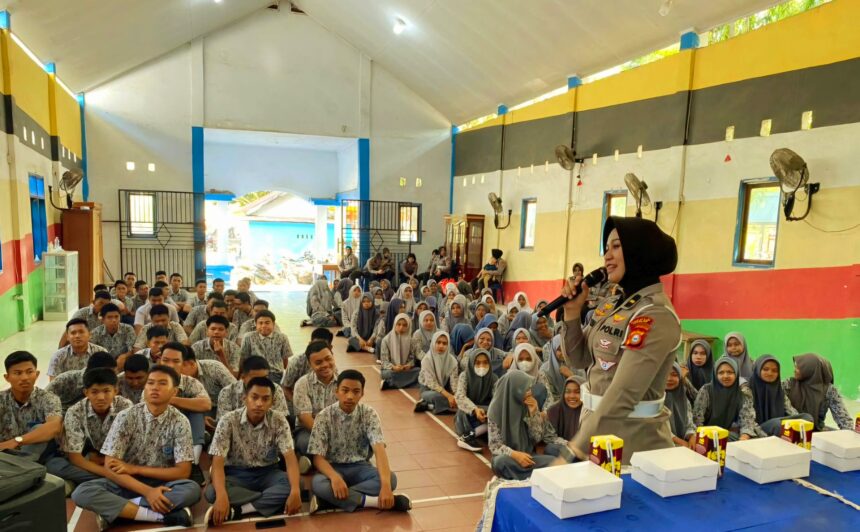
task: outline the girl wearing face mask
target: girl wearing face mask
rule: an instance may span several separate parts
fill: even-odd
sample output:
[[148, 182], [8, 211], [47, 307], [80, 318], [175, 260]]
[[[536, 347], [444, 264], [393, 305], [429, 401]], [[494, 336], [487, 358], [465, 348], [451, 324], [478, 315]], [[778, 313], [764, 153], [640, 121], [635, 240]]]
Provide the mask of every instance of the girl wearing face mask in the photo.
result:
[[437, 330], [436, 320], [434, 314], [428, 310], [424, 310], [418, 317], [418, 326], [413, 334], [412, 338], [413, 352], [418, 353], [425, 353], [430, 350], [432, 339]]
[[693, 419], [695, 426], [715, 425], [729, 430], [729, 441], [745, 440], [755, 437], [756, 433], [755, 411], [751, 393], [748, 386], [740, 386], [737, 361], [732, 356], [722, 356], [715, 364], [715, 374], [712, 382], [704, 385], [698, 394], [693, 411]]
[[374, 304], [372, 297], [368, 292], [361, 297], [359, 309], [354, 319], [354, 324], [351, 330], [351, 335], [348, 341], [347, 352], [365, 351], [371, 353], [375, 352], [374, 346], [376, 341], [375, 334], [377, 324], [380, 318], [379, 311]]
[[563, 355], [561, 351], [561, 337], [557, 334], [547, 345], [547, 350], [544, 356], [546, 360], [540, 367], [541, 381], [547, 386], [547, 398], [546, 405], [550, 406], [559, 401], [563, 393], [566, 380], [574, 375], [572, 371], [565, 363]]
[[443, 331], [436, 331], [431, 341], [431, 348], [425, 355], [422, 361], [419, 376], [419, 381], [421, 392], [421, 399], [414, 407], [415, 412], [431, 411], [435, 414], [456, 411], [457, 405], [454, 393], [457, 384], [458, 372], [458, 365], [456, 360], [450, 352], [450, 342], [449, 335]]
[[758, 437], [779, 436], [781, 431], [781, 422], [786, 419], [802, 419], [807, 421], [814, 422], [812, 416], [804, 413], [800, 414], [792, 405], [787, 395], [784, 391], [780, 378], [780, 365], [777, 359], [771, 355], [764, 355], [755, 360], [754, 373], [750, 382], [750, 387], [755, 408], [757, 425], [756, 432]]
[[[572, 458], [566, 446], [567, 442], [556, 434], [551, 424], [544, 419], [532, 389], [535, 384], [535, 378], [521, 371], [514, 370], [505, 374], [499, 381], [488, 409], [488, 437], [489, 449], [493, 455], [492, 468], [495, 474], [500, 478], [508, 480], [524, 480], [530, 477], [534, 469], [551, 465], [558, 458], [549, 453], [555, 453], [568, 462]], [[536, 445], [542, 442], [546, 444], [545, 454], [537, 454]]]
[[420, 368], [416, 367], [416, 358], [411, 348], [411, 320], [407, 314], [401, 313], [394, 318], [392, 330], [383, 339], [381, 343], [382, 381], [381, 386], [382, 390], [393, 388], [406, 388], [412, 386], [417, 382]]
[[494, 336], [491, 328], [483, 328], [478, 330], [475, 336], [475, 343], [472, 349], [466, 352], [460, 360], [460, 368], [461, 372], [465, 372], [470, 359], [471, 354], [480, 350], [485, 351], [490, 355], [491, 371], [499, 377], [504, 373], [503, 362], [507, 354], [500, 349], [494, 347]]
[[513, 362], [510, 368], [507, 372], [520, 371], [535, 379], [535, 383], [532, 388], [533, 395], [538, 402], [541, 411], [547, 403], [547, 387], [546, 382], [540, 371], [540, 360], [535, 351], [534, 347], [529, 342], [525, 342], [515, 347], [513, 355]]
[[480, 452], [482, 447], [478, 437], [487, 432], [487, 409], [492, 399], [493, 393], [498, 377], [491, 371], [490, 354], [487, 350], [478, 348], [471, 352], [467, 360], [467, 368], [460, 373], [455, 397], [457, 402], [458, 410], [455, 417], [455, 429], [459, 437], [457, 444], [460, 448], [474, 452]]
[[510, 368], [514, 361], [514, 351], [518, 345], [525, 343], [530, 343], [530, 334], [527, 328], [519, 328], [514, 330], [510, 337], [512, 344], [503, 363], [503, 368], [506, 370]]
[[584, 378], [576, 376], [571, 376], [565, 380], [561, 399], [546, 410], [547, 421], [553, 426], [557, 435], [561, 438], [569, 441], [574, 437], [578, 429], [582, 410], [581, 389], [582, 384], [585, 382]]

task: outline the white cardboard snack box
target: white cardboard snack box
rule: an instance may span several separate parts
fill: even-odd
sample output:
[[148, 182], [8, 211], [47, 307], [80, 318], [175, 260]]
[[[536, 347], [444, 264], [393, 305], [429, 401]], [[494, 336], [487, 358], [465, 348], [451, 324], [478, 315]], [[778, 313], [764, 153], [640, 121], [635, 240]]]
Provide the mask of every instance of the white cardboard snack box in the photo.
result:
[[531, 475], [531, 493], [533, 498], [559, 518], [563, 519], [620, 508], [621, 504], [622, 480], [599, 466], [589, 461], [571, 464], [537, 469]]
[[729, 442], [726, 451], [726, 467], [760, 484], [804, 477], [809, 475], [811, 456], [810, 451], [776, 437], [771, 436], [766, 438]]
[[715, 490], [720, 469], [717, 463], [685, 447], [674, 447], [665, 449], [635, 452], [631, 458], [632, 472], [632, 479], [663, 497], [668, 497], [698, 492]]
[[841, 472], [860, 470], [860, 434], [850, 430], [814, 432], [812, 436], [812, 459], [817, 462]]

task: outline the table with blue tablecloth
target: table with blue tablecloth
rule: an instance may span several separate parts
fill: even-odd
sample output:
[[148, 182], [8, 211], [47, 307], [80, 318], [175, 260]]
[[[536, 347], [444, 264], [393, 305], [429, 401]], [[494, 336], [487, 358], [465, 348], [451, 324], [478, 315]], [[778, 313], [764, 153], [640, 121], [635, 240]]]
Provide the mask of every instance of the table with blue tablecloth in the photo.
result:
[[[667, 530], [703, 531], [767, 528], [771, 530], [860, 530], [860, 511], [838, 500], [792, 481], [784, 481], [760, 485], [726, 468], [718, 484], [717, 490], [667, 498], [663, 498], [635, 481], [628, 475], [622, 475], [623, 489], [620, 509], [561, 520], [532, 498], [530, 487], [501, 487], [496, 494], [492, 519], [492, 532], [572, 530], [607, 531], [642, 530], [647, 526]], [[856, 473], [841, 474], [833, 470], [823, 471], [813, 464], [816, 478], [844, 491], [841, 495], [850, 500], [860, 492], [860, 482]]]
[[842, 473], [833, 469], [813, 461], [811, 465], [810, 476], [804, 479], [812, 484], [845, 498], [855, 504], [860, 505], [860, 471], [854, 471]]

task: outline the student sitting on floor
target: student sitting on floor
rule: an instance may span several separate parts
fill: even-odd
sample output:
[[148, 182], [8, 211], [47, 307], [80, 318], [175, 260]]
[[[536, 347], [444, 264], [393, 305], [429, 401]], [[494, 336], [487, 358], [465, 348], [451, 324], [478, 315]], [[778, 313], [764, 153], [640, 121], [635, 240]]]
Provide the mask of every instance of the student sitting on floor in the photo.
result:
[[[340, 373], [337, 380], [337, 403], [326, 407], [316, 416], [308, 447], [308, 453], [314, 455], [314, 465], [319, 472], [313, 477], [312, 484], [313, 497], [310, 506], [311, 513], [333, 508], [351, 512], [364, 507], [384, 510], [407, 511], [411, 508], [411, 500], [405, 495], [393, 494], [398, 479], [390, 469], [380, 419], [373, 407], [360, 403], [364, 390], [365, 378], [359, 371], [350, 369]], [[375, 455], [376, 467], [368, 461]]]
[[208, 318], [215, 316], [221, 316], [227, 319], [228, 325], [226, 336], [227, 339], [234, 343], [238, 343], [239, 333], [239, 328], [228, 319], [228, 304], [221, 300], [214, 300], [211, 305], [211, 309], [208, 316], [204, 316], [201, 322], [197, 323], [188, 337], [189, 344], [192, 345], [208, 337], [208, 327], [207, 322]]
[[90, 355], [96, 352], [103, 352], [107, 350], [90, 342], [90, 332], [85, 319], [76, 318], [68, 321], [66, 325], [66, 336], [70, 344], [53, 353], [49, 362], [47, 372], [50, 380], [66, 371], [77, 369], [84, 369]]
[[[243, 406], [246, 387], [251, 380], [257, 377], [263, 377], [268, 378], [270, 370], [268, 363], [264, 358], [257, 356], [252, 356], [243, 360], [240, 366], [239, 379], [229, 386], [222, 389], [218, 396], [216, 414], [216, 422], [220, 420], [224, 415]], [[273, 404], [272, 408], [289, 418], [290, 412], [283, 390], [280, 386], [276, 386], [273, 398]]]
[[194, 455], [190, 425], [186, 417], [170, 404], [180, 382], [180, 375], [172, 368], [162, 365], [156, 365], [149, 369], [144, 395], [145, 401], [121, 412], [114, 421], [101, 449], [111, 476], [89, 481], [77, 486], [71, 497], [77, 506], [92, 511], [96, 514], [100, 531], [106, 529], [118, 518], [161, 523], [167, 526], [191, 527], [192, 519], [190, 509], [200, 498], [200, 486], [188, 479]]
[[561, 400], [566, 380], [575, 374], [565, 363], [564, 356], [561, 350], [561, 335], [555, 335], [545, 346], [543, 357], [545, 361], [540, 367], [541, 382], [545, 384], [547, 388], [547, 404], [551, 405]]
[[[291, 411], [293, 411], [292, 405], [293, 389], [298, 379], [312, 371], [307, 358], [303, 352], [292, 355], [288, 363], [287, 368], [281, 383]], [[332, 343], [334, 339], [333, 333], [324, 327], [315, 328], [311, 335], [310, 343], [319, 340], [324, 341], [332, 350]]]
[[758, 437], [779, 436], [781, 432], [781, 421], [788, 419], [801, 419], [812, 422], [812, 416], [805, 413], [799, 413], [792, 405], [788, 397], [785, 393], [780, 378], [780, 365], [777, 359], [771, 355], [764, 355], [756, 359], [754, 366], [754, 372], [749, 384], [753, 399], [756, 415], [756, 433]]
[[293, 355], [289, 341], [285, 334], [275, 331], [275, 316], [270, 310], [261, 310], [254, 318], [256, 330], [247, 334], [243, 339], [240, 351], [240, 359], [244, 359], [250, 356], [261, 356], [267, 360], [271, 369], [270, 377], [277, 385], [281, 382], [289, 358]]
[[[162, 348], [168, 341], [169, 332], [164, 327], [155, 327], [147, 330], [147, 347], [136, 352], [146, 358], [151, 366], [160, 362]], [[123, 355], [117, 360], [118, 368], [124, 369], [125, 359]]]
[[462, 323], [466, 324], [470, 324], [470, 316], [468, 316], [468, 303], [466, 297], [461, 294], [460, 295], [456, 295], [450, 304], [448, 312], [442, 323], [441, 329], [442, 329], [449, 333], [453, 331], [455, 326]]
[[425, 353], [430, 350], [433, 336], [438, 330], [434, 313], [429, 310], [424, 310], [418, 316], [418, 326], [413, 333], [412, 338], [412, 350], [416, 353], [420, 352]]
[[[214, 431], [216, 424], [216, 407], [221, 391], [234, 384], [237, 380], [233, 375], [221, 362], [213, 360], [196, 360], [196, 356], [192, 349], [185, 349], [182, 353], [182, 367], [177, 368], [181, 375], [190, 377], [200, 382], [205, 389], [209, 397], [211, 406], [210, 410], [204, 414], [205, 430]], [[167, 361], [163, 363], [170, 365]]]
[[460, 373], [455, 396], [458, 410], [455, 417], [455, 429], [459, 437], [457, 443], [459, 447], [470, 451], [478, 452], [482, 449], [477, 437], [487, 433], [487, 410], [492, 398], [498, 378], [491, 370], [490, 354], [487, 350], [478, 348], [470, 352], [466, 370]]
[[688, 447], [693, 448], [695, 444], [696, 432], [696, 426], [693, 421], [692, 408], [686, 394], [685, 388], [682, 382], [682, 373], [680, 365], [675, 361], [667, 378], [665, 393], [665, 406], [670, 410], [670, 427], [672, 434], [672, 439], [676, 446]]
[[208, 338], [194, 343], [191, 347], [195, 353], [198, 360], [218, 360], [223, 364], [235, 375], [238, 371], [240, 359], [240, 350], [238, 346], [227, 338], [227, 333], [230, 323], [226, 317], [222, 316], [211, 316], [206, 322]]
[[371, 293], [364, 293], [361, 297], [359, 305], [355, 315], [351, 319], [350, 335], [348, 341], [347, 352], [365, 351], [371, 353], [375, 352], [376, 339], [375, 334], [377, 324], [380, 318], [379, 309], [375, 306]]
[[136, 337], [133, 326], [121, 322], [121, 314], [119, 308], [111, 302], [102, 307], [99, 314], [103, 323], [91, 331], [90, 342], [104, 348], [115, 360], [123, 355], [133, 354]]
[[[256, 330], [256, 323], [255, 318], [260, 312], [269, 310], [269, 304], [267, 300], [257, 299], [252, 306], [252, 318], [247, 320], [239, 326], [236, 342], [240, 345], [242, 344], [246, 335]], [[278, 325], [273, 322], [273, 331], [281, 333], [281, 331]]]
[[[62, 445], [64, 456], [54, 456], [46, 462], [48, 472], [67, 481], [67, 485], [73, 489], [75, 485], [102, 477], [106, 478], [110, 476], [104, 465], [104, 456], [99, 453], [114, 421], [119, 413], [133, 406], [132, 402], [116, 393], [117, 376], [111, 368], [92, 368], [84, 372], [82, 385], [86, 399], [72, 406], [64, 415]], [[71, 492], [67, 487], [67, 494]]]
[[[531, 392], [536, 379], [521, 371], [513, 369], [499, 380], [492, 400], [488, 409], [489, 448], [493, 455], [492, 466], [493, 470], [498, 477], [509, 480], [524, 480], [530, 477], [534, 469], [548, 466], [559, 456], [568, 461], [573, 460], [566, 441], [557, 436], [552, 426], [544, 419], [537, 401]], [[547, 444], [543, 455], [536, 453], [535, 447], [540, 441]]]
[[430, 311], [429, 304], [425, 301], [421, 300], [416, 302], [415, 308], [414, 312], [412, 316], [413, 324], [412, 322], [413, 335], [414, 339], [414, 333], [421, 330], [421, 315], [426, 311]]
[[140, 402], [145, 385], [150, 365], [150, 361], [143, 354], [135, 354], [127, 358], [125, 362], [125, 368], [121, 375], [118, 376], [118, 394], [136, 404]]
[[494, 331], [490, 327], [485, 327], [478, 330], [475, 336], [475, 341], [472, 348], [464, 353], [460, 360], [460, 370], [465, 371], [470, 355], [475, 351], [479, 349], [487, 351], [490, 355], [492, 372], [497, 376], [501, 376], [504, 372], [503, 363], [506, 356], [506, 353], [500, 349], [496, 348], [494, 343], [495, 339]]
[[146, 347], [147, 337], [147, 331], [154, 327], [162, 327], [168, 330], [168, 342], [180, 342], [185, 344], [189, 344], [188, 337], [180, 323], [169, 320], [169, 308], [165, 305], [161, 304], [152, 306], [150, 313], [151, 321], [142, 327], [135, 341], [134, 348], [139, 349]]
[[542, 412], [551, 405], [548, 399], [547, 384], [545, 377], [540, 371], [540, 359], [536, 353], [533, 345], [527, 342], [515, 346], [513, 354], [513, 363], [508, 371], [509, 372], [516, 370], [522, 371], [535, 379], [535, 383], [531, 390], [538, 403]]
[[421, 400], [415, 404], [414, 412], [432, 411], [435, 415], [446, 412], [456, 412], [457, 404], [454, 394], [458, 380], [458, 362], [449, 351], [449, 335], [444, 331], [437, 331], [431, 341], [431, 348], [423, 358], [418, 380], [420, 385], [421, 395]]
[[6, 357], [4, 363], [6, 372], [4, 377], [11, 387], [0, 392], [0, 451], [16, 449], [25, 456], [33, 460], [43, 462], [54, 454], [54, 438], [60, 434], [62, 429], [62, 412], [60, 400], [52, 393], [35, 386], [39, 373], [35, 356], [26, 351], [15, 351]]
[[202, 472], [198, 465], [203, 445], [205, 441], [205, 417], [212, 409], [212, 404], [208, 394], [202, 383], [195, 378], [182, 374], [183, 361], [189, 357], [187, 346], [177, 342], [166, 344], [162, 350], [161, 364], [170, 367], [180, 375], [180, 379], [170, 403], [188, 418], [191, 428], [193, 443], [193, 464], [191, 470], [191, 478], [199, 483], [203, 480]]
[[73, 370], [65, 372], [49, 383], [45, 390], [54, 394], [60, 399], [63, 413], [64, 415], [69, 408], [84, 398], [84, 373], [88, 370], [96, 368], [107, 368], [116, 373], [116, 362], [110, 354], [105, 352], [95, 353], [89, 357], [86, 368], [81, 370]]
[[582, 410], [583, 403], [581, 399], [581, 387], [586, 382], [584, 378], [577, 376], [571, 376], [566, 379], [561, 399], [546, 410], [547, 421], [551, 424], [557, 435], [561, 438], [568, 441], [572, 440], [578, 431]]
[[719, 426], [729, 431], [729, 441], [744, 440], [756, 437], [755, 409], [753, 405], [752, 396], [748, 386], [741, 386], [738, 369], [738, 362], [731, 356], [722, 356], [715, 362], [715, 373], [711, 383], [706, 384], [700, 389], [696, 399], [693, 411], [693, 420], [696, 427], [703, 426]]
[[307, 450], [311, 432], [314, 425], [314, 419], [322, 409], [338, 401], [335, 393], [337, 385], [336, 381], [338, 373], [335, 364], [334, 355], [326, 342], [318, 340], [310, 343], [304, 353], [312, 370], [297, 381], [294, 388], [293, 401], [296, 419], [296, 449], [299, 456], [299, 470], [303, 474], [310, 470], [311, 464]]
[[315, 281], [308, 292], [306, 306], [308, 318], [301, 322], [301, 326], [334, 327], [340, 325], [340, 320], [347, 320], [340, 312], [340, 319], [338, 318], [334, 304], [334, 296], [328, 284], [328, 281], [324, 277]]
[[743, 334], [736, 332], [729, 332], [724, 339], [724, 351], [725, 355], [730, 356], [736, 361], [738, 368], [738, 376], [748, 383], [752, 376], [754, 359], [749, 355], [747, 343]]
[[411, 348], [411, 320], [407, 314], [401, 312], [393, 321], [393, 329], [383, 339], [380, 346], [380, 353], [382, 364], [381, 377], [382, 375], [381, 389], [400, 388], [406, 388], [412, 386], [417, 382], [420, 368], [416, 367], [415, 356]]
[[854, 427], [854, 423], [838, 390], [834, 385], [834, 379], [832, 367], [828, 360], [814, 353], [808, 353], [794, 357], [794, 376], [784, 381], [784, 389], [792, 404], [799, 412], [811, 415], [815, 424], [815, 430], [830, 430], [824, 425], [828, 409], [830, 411], [838, 427], [844, 430], [850, 430]]
[[[300, 476], [289, 425], [284, 414], [272, 409], [276, 386], [269, 378], [257, 377], [248, 382], [244, 399], [244, 407], [227, 413], [219, 421], [209, 449], [212, 459], [211, 482], [205, 491], [205, 499], [213, 505], [205, 512], [204, 525], [212, 524], [219, 526], [226, 521], [238, 520], [249, 514], [258, 513], [266, 517], [282, 512], [292, 516], [301, 510]], [[287, 468], [286, 475], [278, 466], [279, 456], [283, 456]]]

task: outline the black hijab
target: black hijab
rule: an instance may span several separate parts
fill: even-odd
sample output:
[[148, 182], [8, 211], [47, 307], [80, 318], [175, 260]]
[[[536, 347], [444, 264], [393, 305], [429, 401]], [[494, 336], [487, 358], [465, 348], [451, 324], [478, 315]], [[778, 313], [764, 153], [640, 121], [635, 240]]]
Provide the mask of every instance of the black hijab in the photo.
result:
[[680, 366], [676, 361], [673, 365], [673, 371], [677, 372], [679, 384], [673, 390], [666, 389], [664, 404], [670, 411], [671, 415], [669, 419], [672, 433], [677, 437], [682, 439], [686, 439], [686, 435], [688, 408], [688, 402], [684, 388], [684, 381]]
[[[742, 393], [740, 387], [740, 377], [737, 362], [730, 356], [725, 355], [716, 361], [714, 373], [712, 382], [706, 385], [709, 395], [710, 417], [704, 421], [706, 425], [714, 425], [729, 430], [738, 418], [742, 404]], [[736, 378], [732, 386], [724, 387], [718, 379], [717, 374], [722, 364], [727, 364], [735, 371]]]
[[760, 424], [771, 419], [784, 417], [786, 414], [784, 406], [785, 395], [779, 375], [775, 382], [769, 383], [765, 382], [761, 377], [761, 372], [763, 367], [766, 362], [771, 361], [776, 364], [779, 372], [780, 367], [779, 361], [771, 355], [764, 355], [755, 360], [754, 371], [750, 381], [750, 387], [752, 392], [756, 414], [756, 421]]
[[[711, 345], [706, 340], [696, 340], [692, 342], [688, 355], [687, 366], [689, 373], [689, 379], [697, 391], [705, 384], [711, 382], [714, 371]], [[696, 366], [692, 361], [692, 352], [697, 345], [701, 346], [705, 349], [707, 357], [704, 365], [700, 366]]]
[[648, 219], [611, 216], [606, 221], [603, 234], [604, 249], [609, 235], [613, 229], [617, 231], [622, 244], [625, 268], [625, 275], [618, 284], [622, 287], [625, 297], [629, 297], [643, 288], [660, 282], [660, 276], [673, 272], [678, 260], [676, 244], [673, 238], [662, 231], [656, 223]]

